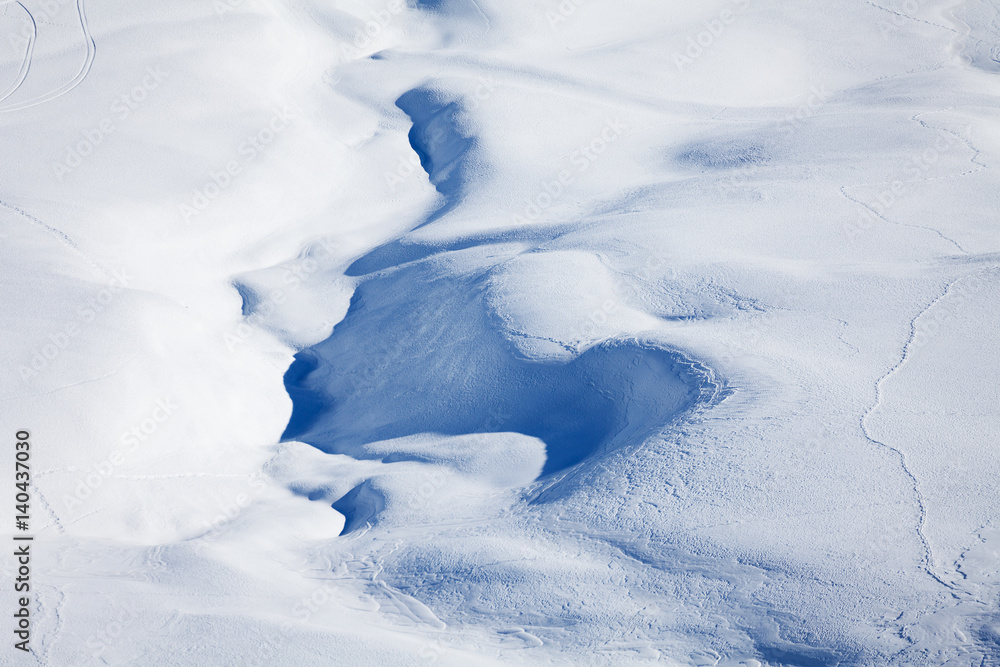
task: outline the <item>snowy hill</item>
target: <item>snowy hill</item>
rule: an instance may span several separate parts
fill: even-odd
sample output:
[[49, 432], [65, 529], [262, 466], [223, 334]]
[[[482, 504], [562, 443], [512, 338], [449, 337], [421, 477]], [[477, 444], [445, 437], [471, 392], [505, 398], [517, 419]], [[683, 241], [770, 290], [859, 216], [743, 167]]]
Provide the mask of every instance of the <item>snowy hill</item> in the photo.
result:
[[[652, 0], [234, 0], [127, 3], [114, 0], [24, 0], [0, 4], [0, 217], [3, 434], [10, 444], [1, 479], [14, 499], [19, 431], [30, 432], [30, 530], [18, 529], [12, 502], [4, 539], [31, 534], [30, 652], [5, 647], [3, 665], [717, 665], [721, 667], [1000, 664], [1000, 411], [996, 400], [1000, 306], [999, 4], [994, 0], [656, 2]], [[0, 567], [12, 583], [20, 566], [12, 548]], [[20, 594], [5, 585], [9, 627]]]

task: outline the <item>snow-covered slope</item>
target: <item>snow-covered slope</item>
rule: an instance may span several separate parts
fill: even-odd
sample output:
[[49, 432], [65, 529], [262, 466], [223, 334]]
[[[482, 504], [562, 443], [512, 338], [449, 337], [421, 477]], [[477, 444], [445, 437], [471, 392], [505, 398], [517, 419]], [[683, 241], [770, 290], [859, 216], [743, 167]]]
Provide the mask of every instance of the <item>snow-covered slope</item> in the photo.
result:
[[[113, 0], [24, 0], [0, 4], [0, 148], [0, 219], [3, 437], [32, 432], [33, 657], [4, 648], [4, 664], [367, 664], [988, 665], [1000, 662], [997, 341], [1000, 251], [995, 0], [879, 2], [483, 0], [238, 0], [126, 3]], [[12, 455], [1, 479], [13, 489]]]

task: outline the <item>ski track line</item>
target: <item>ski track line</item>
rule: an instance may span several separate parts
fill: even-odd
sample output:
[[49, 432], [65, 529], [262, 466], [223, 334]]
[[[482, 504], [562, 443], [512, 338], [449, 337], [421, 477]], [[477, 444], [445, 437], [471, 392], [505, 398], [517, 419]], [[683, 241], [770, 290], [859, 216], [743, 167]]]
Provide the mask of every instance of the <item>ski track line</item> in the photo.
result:
[[958, 589], [953, 585], [943, 580], [934, 570], [934, 560], [932, 547], [924, 531], [927, 515], [924, 497], [917, 478], [910, 468], [906, 455], [902, 450], [879, 440], [872, 435], [867, 424], [871, 417], [881, 406], [884, 394], [882, 385], [902, 369], [910, 357], [910, 351], [917, 334], [917, 322], [949, 294], [953, 286], [963, 278], [957, 278], [947, 284], [941, 294], [910, 320], [910, 333], [898, 362], [875, 383], [875, 401], [861, 417], [859, 423], [865, 437], [874, 444], [892, 452], [898, 457], [902, 470], [911, 482], [918, 510], [918, 519], [916, 531], [923, 548], [922, 566], [925, 573], [937, 582], [954, 593]]
[[21, 2], [13, 0], [8, 0], [0, 5], [16, 4], [24, 10], [30, 20], [32, 28], [32, 32], [29, 38], [25, 53], [17, 78], [7, 90], [0, 94], [0, 102], [7, 99], [18, 90], [26, 78], [30, 67], [33, 54], [33, 50], [37, 35], [37, 23], [34, 17], [28, 9]]
[[55, 90], [38, 97], [19, 103], [0, 108], [0, 112], [7, 112], [24, 110], [56, 99], [68, 93], [81, 84], [90, 72], [96, 53], [96, 43], [89, 30], [84, 7], [84, 0], [77, 0], [76, 7], [87, 50], [87, 54], [84, 62], [76, 76], [67, 83]]

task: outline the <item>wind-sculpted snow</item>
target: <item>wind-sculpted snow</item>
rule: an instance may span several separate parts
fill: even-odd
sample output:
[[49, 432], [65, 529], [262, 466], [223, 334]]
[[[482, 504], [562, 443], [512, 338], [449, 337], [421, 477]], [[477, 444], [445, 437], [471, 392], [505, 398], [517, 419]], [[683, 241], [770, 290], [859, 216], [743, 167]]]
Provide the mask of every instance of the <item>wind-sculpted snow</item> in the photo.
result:
[[78, 0], [0, 0], [0, 224], [3, 431], [32, 430], [33, 648], [39, 665], [685, 665], [723, 667], [1000, 665], [1000, 473], [996, 322], [1000, 317], [997, 0], [606, 2], [570, 0], [178, 0], [168, 3]]
[[413, 123], [407, 137], [431, 182], [442, 196], [443, 204], [424, 224], [429, 224], [447, 213], [460, 203], [463, 193], [469, 187], [470, 153], [475, 149], [473, 139], [463, 135], [456, 116], [462, 111], [456, 102], [442, 102], [435, 92], [425, 89], [416, 89], [406, 93], [396, 101], [396, 105], [410, 117]]
[[539, 438], [547, 445], [547, 459], [542, 475], [551, 475], [577, 463], [599, 450], [642, 439], [670, 423], [693, 404], [701, 380], [680, 364], [680, 355], [634, 342], [610, 342], [590, 349], [568, 362], [546, 363], [518, 357], [516, 346], [503, 337], [484, 300], [485, 276], [450, 276], [427, 261], [371, 279], [359, 285], [347, 314], [329, 339], [299, 354], [285, 378], [295, 406], [283, 438], [306, 441], [325, 451], [361, 458], [370, 457], [366, 444], [422, 433], [453, 434], [515, 432]]

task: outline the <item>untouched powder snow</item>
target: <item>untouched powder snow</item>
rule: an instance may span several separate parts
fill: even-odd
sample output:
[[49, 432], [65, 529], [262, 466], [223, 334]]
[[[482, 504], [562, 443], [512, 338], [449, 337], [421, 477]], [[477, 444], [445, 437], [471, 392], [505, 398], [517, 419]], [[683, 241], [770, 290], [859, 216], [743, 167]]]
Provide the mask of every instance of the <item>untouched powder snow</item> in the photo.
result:
[[[237, 0], [128, 3], [117, 0], [25, 0], [0, 4], [0, 219], [3, 437], [32, 432], [32, 654], [5, 647], [3, 665], [716, 665], [721, 667], [1000, 664], [1000, 415], [996, 399], [1000, 294], [999, 4], [995, 0], [606, 2], [574, 0]], [[16, 559], [0, 559], [5, 582], [16, 576]], [[12, 462], [0, 478], [12, 490]]]

